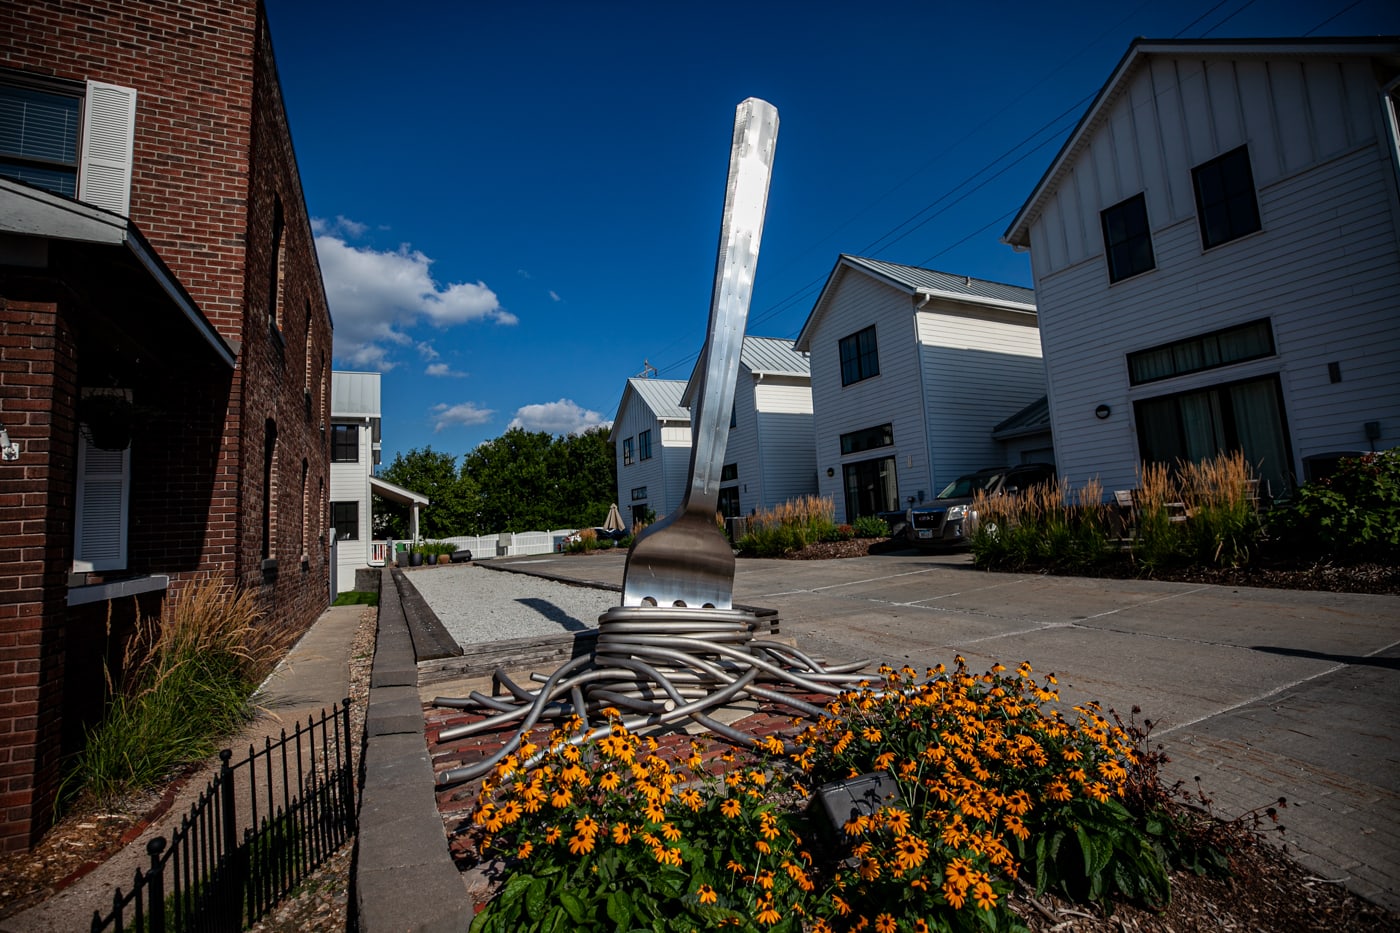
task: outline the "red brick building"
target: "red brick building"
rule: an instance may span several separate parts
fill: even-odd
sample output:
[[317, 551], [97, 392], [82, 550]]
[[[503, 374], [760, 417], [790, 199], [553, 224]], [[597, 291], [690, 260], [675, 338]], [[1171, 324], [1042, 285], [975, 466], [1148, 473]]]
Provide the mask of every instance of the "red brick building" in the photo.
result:
[[0, 6], [0, 429], [0, 820], [0, 852], [26, 848], [49, 826], [63, 757], [102, 712], [103, 662], [139, 612], [158, 615], [183, 585], [210, 576], [256, 590], [271, 625], [304, 631], [328, 602], [327, 493], [331, 326], [263, 8], [259, 0], [8, 0]]

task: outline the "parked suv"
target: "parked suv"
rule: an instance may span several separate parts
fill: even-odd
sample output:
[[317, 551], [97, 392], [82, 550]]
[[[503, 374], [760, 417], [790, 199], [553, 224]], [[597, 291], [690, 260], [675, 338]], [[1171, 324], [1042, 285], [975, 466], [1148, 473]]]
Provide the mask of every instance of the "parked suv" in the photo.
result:
[[1055, 470], [1052, 464], [1035, 463], [985, 470], [961, 476], [950, 483], [931, 502], [911, 508], [906, 513], [905, 535], [910, 543], [922, 547], [951, 547], [968, 544], [969, 521], [977, 516], [969, 507], [979, 490], [990, 496], [1005, 494], [1009, 495], [1055, 479]]

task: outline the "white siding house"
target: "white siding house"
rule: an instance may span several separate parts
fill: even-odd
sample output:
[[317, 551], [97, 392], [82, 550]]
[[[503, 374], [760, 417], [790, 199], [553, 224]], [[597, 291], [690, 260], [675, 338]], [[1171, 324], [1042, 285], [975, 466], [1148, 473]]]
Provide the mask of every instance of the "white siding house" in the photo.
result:
[[839, 522], [900, 508], [924, 500], [962, 473], [1002, 464], [1007, 452], [992, 438], [993, 429], [1045, 393], [1034, 295], [1030, 289], [842, 254], [797, 339], [795, 349], [810, 355], [814, 446], [820, 494], [834, 499]]
[[410, 505], [410, 537], [416, 541], [418, 509], [428, 504], [428, 498], [374, 477], [373, 472], [381, 457], [381, 405], [379, 373], [334, 371], [332, 375], [330, 497], [331, 525], [335, 532], [337, 557], [335, 572], [337, 593], [355, 589], [355, 569], [369, 566], [382, 566], [386, 559], [383, 542], [373, 542], [372, 492]]
[[1003, 236], [1006, 243], [1031, 252], [1057, 465], [1076, 484], [1098, 474], [1107, 489], [1130, 487], [1140, 460], [1199, 459], [1225, 449], [1242, 449], [1277, 495], [1333, 453], [1390, 447], [1400, 443], [1400, 201], [1397, 194], [1396, 80], [1400, 75], [1400, 39], [1135, 41]]
[[[745, 515], [818, 492], [813, 434], [813, 417], [810, 368], [807, 355], [797, 352], [791, 339], [744, 336], [720, 488], [719, 511], [727, 517]], [[697, 381], [692, 376], [681, 403], [689, 409]]]
[[609, 437], [616, 450], [618, 504], [625, 522], [631, 527], [651, 512], [657, 517], [663, 517], [676, 509], [682, 500], [688, 475], [691, 446], [690, 413], [680, 404], [686, 381], [632, 378], [627, 382]]

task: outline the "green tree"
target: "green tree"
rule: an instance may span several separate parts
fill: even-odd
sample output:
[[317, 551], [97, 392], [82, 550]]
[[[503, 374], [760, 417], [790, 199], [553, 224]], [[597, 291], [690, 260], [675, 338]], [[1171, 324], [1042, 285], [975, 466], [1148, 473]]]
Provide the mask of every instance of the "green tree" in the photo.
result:
[[[421, 449], [413, 448], [405, 454], [397, 454], [389, 466], [380, 471], [380, 478], [428, 497], [431, 503], [420, 513], [420, 534], [427, 538], [440, 538], [478, 533], [480, 500], [474, 481], [458, 469], [456, 456], [433, 450], [430, 446]], [[375, 497], [376, 524], [382, 514], [384, 531], [395, 537], [407, 537], [407, 507]]]
[[550, 475], [548, 454], [553, 441], [549, 434], [512, 428], [496, 439], [483, 443], [464, 457], [463, 474], [475, 482], [480, 495], [480, 524], [491, 531], [517, 532], [550, 528], [556, 506]]
[[554, 485], [553, 493], [556, 504], [554, 526], [583, 527], [602, 525], [616, 496], [616, 463], [613, 444], [608, 441], [609, 429], [598, 427], [557, 439], [549, 450], [549, 473]]

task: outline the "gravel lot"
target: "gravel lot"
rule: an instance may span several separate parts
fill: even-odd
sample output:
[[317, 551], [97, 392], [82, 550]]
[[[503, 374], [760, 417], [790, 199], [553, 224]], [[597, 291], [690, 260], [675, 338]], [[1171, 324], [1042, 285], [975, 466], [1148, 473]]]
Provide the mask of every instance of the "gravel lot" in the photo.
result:
[[457, 642], [464, 646], [500, 640], [557, 634], [597, 628], [599, 615], [621, 604], [620, 593], [584, 586], [569, 585], [527, 575], [488, 570], [468, 563], [410, 571], [406, 575]]

